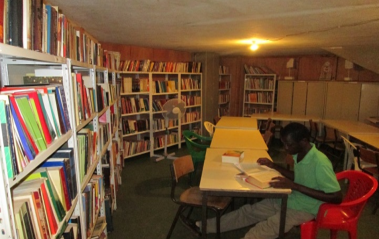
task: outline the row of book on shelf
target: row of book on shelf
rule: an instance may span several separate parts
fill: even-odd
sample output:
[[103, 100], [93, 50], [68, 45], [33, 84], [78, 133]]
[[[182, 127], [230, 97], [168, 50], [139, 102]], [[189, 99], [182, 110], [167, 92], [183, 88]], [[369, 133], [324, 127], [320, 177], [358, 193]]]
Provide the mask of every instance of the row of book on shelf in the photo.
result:
[[268, 106], [256, 106], [248, 105], [246, 106], [245, 104], [244, 109], [244, 116], [248, 116], [252, 114], [260, 113], [264, 113], [271, 112], [271, 104], [268, 108]]
[[3, 36], [0, 41], [7, 44], [54, 55], [69, 58], [90, 64], [101, 66], [111, 65], [109, 61], [111, 60], [110, 53], [106, 53], [102, 48], [100, 43], [82, 28], [78, 26], [67, 18], [58, 7], [49, 4], [45, 4], [43, 0], [33, 0], [18, 1], [2, 1], [4, 9], [2, 15], [4, 19], [3, 26]]
[[249, 102], [252, 103], [256, 102], [263, 103], [272, 103], [273, 92], [252, 92], [245, 95], [245, 102]]
[[230, 81], [228, 80], [222, 80], [220, 81], [219, 82], [219, 87], [220, 91], [221, 89], [225, 90], [230, 89]]
[[149, 92], [149, 79], [147, 78], [137, 78], [127, 77], [123, 77], [122, 80], [122, 93], [142, 92]]
[[219, 68], [219, 74], [229, 74], [230, 72], [230, 68], [228, 66], [220, 65]]
[[138, 119], [140, 120], [132, 119], [128, 119], [124, 118], [123, 120], [122, 118], [122, 127], [123, 133], [124, 135], [129, 134], [131, 134], [137, 132], [141, 132], [146, 131], [150, 129], [150, 126], [149, 119]]
[[70, 131], [71, 129], [64, 89], [62, 85], [50, 85], [52, 86], [30, 87], [4, 87], [0, 89], [0, 106], [2, 130], [4, 145], [5, 156], [8, 178], [12, 178], [23, 170], [40, 152], [44, 150], [56, 139]]
[[201, 73], [201, 62], [172, 62], [154, 61], [148, 60], [123, 60], [120, 62], [120, 66], [118, 70], [126, 72], [128, 71], [131, 72], [182, 72]]
[[271, 69], [266, 66], [255, 66], [253, 65], [249, 66], [245, 64], [244, 66], [245, 74], [275, 74], [275, 72]]
[[228, 103], [230, 100], [230, 94], [220, 94], [219, 97], [219, 104]]
[[78, 195], [73, 148], [65, 148], [57, 151], [34, 171], [17, 187], [13, 191], [13, 207], [16, 231], [19, 238], [58, 238], [67, 236], [73, 234], [80, 235], [80, 221], [74, 216], [68, 215], [74, 205], [79, 200], [83, 200], [86, 214], [84, 219], [85, 223], [86, 235], [91, 235], [97, 218], [101, 201], [104, 196], [103, 176], [93, 175], [85, 187], [84, 191]]
[[[148, 112], [149, 110], [149, 102], [148, 98], [144, 97], [121, 97], [121, 113], [124, 114], [128, 114], [142, 112]], [[201, 97], [199, 96], [190, 96], [182, 95], [181, 97], [184, 102], [185, 102], [187, 106], [196, 105], [200, 105], [201, 103]], [[155, 112], [159, 112], [164, 110], [163, 105], [169, 100], [167, 99], [164, 98], [160, 99], [156, 99], [152, 101], [152, 110]]]
[[274, 89], [274, 82], [273, 78], [269, 78], [263, 77], [265, 78], [260, 77], [256, 78], [257, 77], [251, 78], [253, 77], [246, 77], [245, 82], [245, 88], [248, 89]]

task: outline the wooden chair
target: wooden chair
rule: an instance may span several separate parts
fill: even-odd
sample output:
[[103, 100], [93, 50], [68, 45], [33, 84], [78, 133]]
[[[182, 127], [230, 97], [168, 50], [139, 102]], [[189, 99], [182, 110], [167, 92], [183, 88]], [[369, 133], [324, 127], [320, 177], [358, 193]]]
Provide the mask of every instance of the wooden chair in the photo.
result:
[[215, 116], [213, 120], [214, 121], [214, 125], [216, 125], [220, 119], [220, 117], [216, 116]]
[[273, 137], [273, 132], [269, 131], [267, 131], [263, 134], [263, 138], [268, 148], [269, 148]]
[[319, 132], [317, 122], [313, 122], [313, 120], [311, 119], [309, 120], [310, 128], [310, 140], [312, 143], [316, 143], [316, 139], [318, 136]]
[[204, 121], [204, 126], [208, 133], [209, 133], [210, 137], [213, 137], [214, 129], [215, 129], [215, 125], [208, 121]]
[[[176, 190], [179, 180], [180, 180], [194, 171], [194, 166], [190, 155], [186, 155], [175, 160], [170, 166], [172, 187], [171, 188], [171, 197], [172, 201], [179, 205], [178, 209], [173, 222], [171, 226], [168, 234], [167, 239], [171, 237], [172, 232], [180, 216], [184, 220], [188, 221], [191, 214], [193, 208], [202, 208], [202, 193], [198, 187], [188, 187], [185, 191], [181, 193], [179, 197], [176, 196]], [[221, 197], [209, 196], [208, 201], [207, 208], [212, 210], [216, 213], [217, 229], [217, 235], [219, 239], [220, 233], [220, 218], [222, 214], [227, 208], [231, 202], [231, 197]]]

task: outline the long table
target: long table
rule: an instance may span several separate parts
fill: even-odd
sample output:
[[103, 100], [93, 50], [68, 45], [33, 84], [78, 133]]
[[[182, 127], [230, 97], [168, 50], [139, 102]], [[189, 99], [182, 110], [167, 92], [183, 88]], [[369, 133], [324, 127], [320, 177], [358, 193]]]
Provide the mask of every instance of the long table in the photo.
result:
[[320, 121], [320, 117], [305, 115], [300, 115], [286, 114], [275, 112], [270, 112], [268, 113], [262, 113], [252, 114], [251, 117], [252, 118], [259, 120], [267, 120], [268, 118], [272, 118], [270, 119], [280, 121], [299, 122], [307, 122], [311, 119], [316, 122]]
[[258, 128], [257, 120], [246, 117], [236, 117], [228, 116], [224, 116], [217, 122], [216, 126], [215, 124], [216, 129], [222, 128], [231, 129], [242, 129], [253, 130], [257, 130]]
[[[245, 182], [235, 179], [235, 175], [240, 172], [231, 164], [221, 162], [221, 155], [228, 149], [219, 149], [209, 148], [206, 153], [200, 185], [200, 189], [203, 193], [202, 220], [202, 234], [203, 238], [206, 238], [207, 200], [210, 195], [220, 196], [243, 197], [279, 198], [282, 199], [279, 235], [280, 239], [284, 237], [284, 230], [288, 196], [292, 191], [289, 189], [279, 189], [271, 188], [261, 189]], [[257, 159], [261, 157], [266, 157], [271, 159], [266, 150], [244, 150], [245, 156], [242, 165], [246, 163], [256, 163]]]
[[253, 149], [257, 149], [268, 150], [267, 146], [262, 137], [261, 133], [257, 130], [253, 130], [231, 129], [226, 129], [220, 128], [215, 130], [210, 147], [211, 148], [218, 148], [225, 149], [229, 148], [237, 150]]
[[350, 136], [353, 137], [358, 140], [375, 148], [379, 150], [379, 134], [369, 134], [355, 133], [351, 133]]
[[338, 130], [339, 132], [344, 134], [348, 136], [349, 135], [354, 133], [365, 134], [379, 134], [379, 128], [370, 125], [362, 122], [357, 121], [341, 120], [322, 120], [321, 123], [327, 126]]

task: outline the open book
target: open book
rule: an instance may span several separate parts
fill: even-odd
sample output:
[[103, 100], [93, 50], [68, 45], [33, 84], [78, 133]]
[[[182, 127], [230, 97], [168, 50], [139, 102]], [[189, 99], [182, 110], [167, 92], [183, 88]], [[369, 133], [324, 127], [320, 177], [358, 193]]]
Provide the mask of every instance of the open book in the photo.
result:
[[240, 178], [246, 182], [251, 184], [260, 188], [266, 188], [270, 187], [270, 181], [271, 183], [273, 177], [282, 176], [279, 172], [266, 166], [260, 165], [258, 163], [244, 164], [239, 164], [237, 163], [233, 165], [241, 172], [238, 174], [236, 174], [236, 178]]

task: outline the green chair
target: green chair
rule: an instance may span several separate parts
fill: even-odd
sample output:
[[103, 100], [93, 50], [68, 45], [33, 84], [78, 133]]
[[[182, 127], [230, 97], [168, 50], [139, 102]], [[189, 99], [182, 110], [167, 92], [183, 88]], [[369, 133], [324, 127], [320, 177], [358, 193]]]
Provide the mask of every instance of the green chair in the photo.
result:
[[188, 130], [184, 130], [183, 133], [184, 138], [189, 152], [191, 156], [196, 169], [197, 164], [200, 163], [204, 162], [205, 158], [206, 149], [210, 147], [210, 145], [212, 138], [210, 137], [203, 136], [199, 135], [192, 131]]

